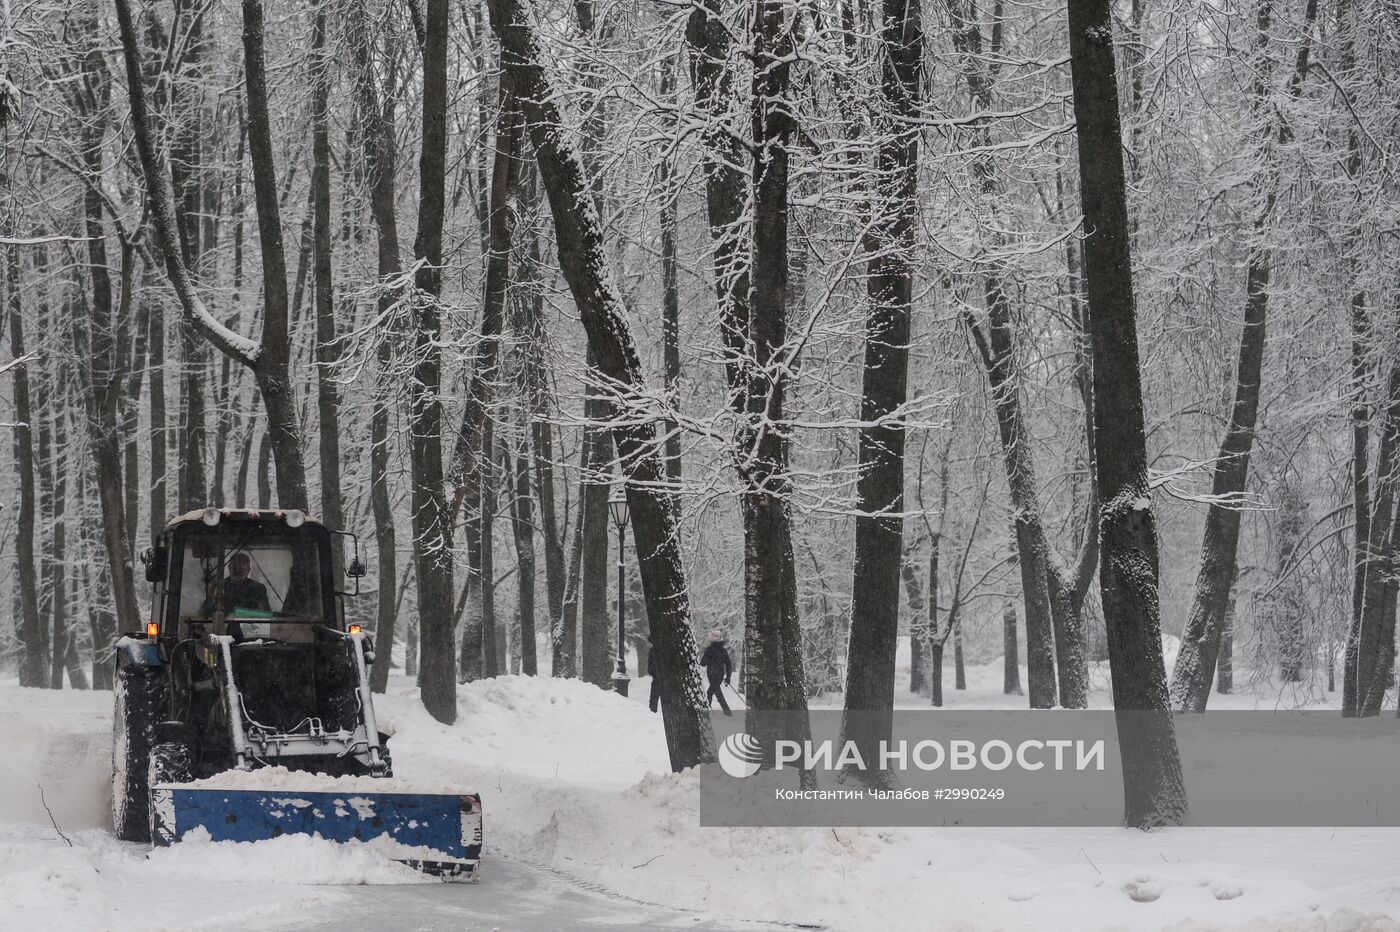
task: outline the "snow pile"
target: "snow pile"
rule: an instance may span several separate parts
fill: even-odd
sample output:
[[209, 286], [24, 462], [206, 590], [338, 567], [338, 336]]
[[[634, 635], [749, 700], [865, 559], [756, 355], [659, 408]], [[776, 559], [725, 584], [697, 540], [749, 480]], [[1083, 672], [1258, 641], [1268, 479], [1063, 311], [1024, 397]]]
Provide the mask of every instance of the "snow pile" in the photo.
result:
[[[823, 924], [832, 929], [1142, 929], [1205, 930], [1218, 928], [1400, 930], [1399, 843], [1393, 830], [1185, 829], [1148, 834], [1122, 829], [856, 829], [700, 828], [698, 771], [670, 774], [660, 717], [647, 712], [638, 683], [630, 700], [573, 680], [503, 677], [462, 687], [457, 723], [447, 727], [426, 716], [411, 689], [395, 689], [382, 704], [396, 721], [395, 763], [401, 777], [458, 780], [480, 787], [486, 819], [485, 864], [497, 853], [547, 866], [562, 874], [647, 901], [759, 920]], [[973, 667], [959, 705], [1021, 706], [1024, 698], [1000, 696], [1001, 670]]]
[[256, 842], [213, 842], [207, 830], [199, 828], [186, 833], [177, 846], [154, 849], [148, 855], [152, 876], [183, 877], [202, 880], [216, 878], [251, 883], [314, 885], [432, 883], [434, 879], [390, 858], [416, 855], [387, 839], [375, 839], [369, 842], [336, 843], [317, 836], [287, 835]]
[[280, 765], [247, 771], [231, 770], [207, 778], [171, 785], [190, 789], [284, 791], [288, 793], [339, 793], [348, 796], [358, 793], [408, 793], [462, 795], [474, 791], [458, 783], [411, 781], [399, 778], [379, 778], [367, 776], [332, 776], [324, 774], [290, 770]]

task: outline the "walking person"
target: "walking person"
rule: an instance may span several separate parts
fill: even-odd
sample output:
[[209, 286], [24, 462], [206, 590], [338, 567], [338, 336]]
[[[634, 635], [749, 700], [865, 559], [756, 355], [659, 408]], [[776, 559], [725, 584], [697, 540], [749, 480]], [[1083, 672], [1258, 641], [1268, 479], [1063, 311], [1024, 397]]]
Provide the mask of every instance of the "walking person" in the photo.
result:
[[708, 644], [699, 660], [706, 671], [709, 684], [707, 695], [707, 705], [712, 706], [712, 701], [717, 699], [726, 716], [733, 715], [721, 689], [721, 684], [730, 685], [732, 673], [732, 662], [725, 645], [725, 639], [720, 631], [714, 629], [709, 633]]

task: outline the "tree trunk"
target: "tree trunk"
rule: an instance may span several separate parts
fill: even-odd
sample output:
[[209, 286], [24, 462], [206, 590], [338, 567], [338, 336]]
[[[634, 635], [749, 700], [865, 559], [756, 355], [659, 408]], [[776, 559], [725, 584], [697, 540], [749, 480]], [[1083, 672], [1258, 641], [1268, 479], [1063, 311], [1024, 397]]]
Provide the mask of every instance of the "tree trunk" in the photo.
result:
[[152, 534], [159, 533], [170, 516], [169, 508], [167, 440], [168, 436], [168, 420], [165, 377], [167, 322], [163, 313], [152, 312], [149, 321], [150, 393], [149, 415], [150, 427], [150, 456], [149, 511]]
[[1003, 691], [1005, 695], [1023, 695], [1020, 678], [1019, 665], [1017, 612], [1014, 603], [1007, 602], [1003, 608], [1004, 675]]
[[418, 680], [425, 707], [436, 720], [450, 724], [456, 719], [456, 666], [453, 600], [452, 525], [443, 490], [440, 344], [441, 328], [439, 307], [445, 198], [449, 6], [447, 0], [427, 0], [423, 51], [422, 138], [418, 222], [413, 254], [419, 263], [414, 282], [420, 294], [416, 303], [413, 332], [414, 367], [410, 387], [410, 434], [411, 500], [418, 584], [421, 650]]
[[[798, 614], [790, 506], [789, 445], [783, 429], [788, 366], [778, 359], [787, 352], [789, 149], [797, 135], [790, 69], [795, 45], [786, 6], [778, 0], [753, 0], [752, 130], [754, 139], [750, 311], [751, 366], [745, 376], [746, 416], [740, 430], [746, 565], [745, 701], [751, 708], [807, 711], [799, 615]], [[852, 701], [848, 677], [847, 708], [881, 707], [871, 690]], [[899, 546], [897, 541], [894, 591], [897, 604]]]
[[513, 456], [513, 486], [511, 500], [511, 515], [518, 569], [518, 608], [519, 630], [517, 639], [519, 658], [518, 671], [531, 676], [538, 674], [535, 632], [535, 589], [536, 575], [533, 530], [533, 513], [529, 477], [530, 472], [527, 434], [522, 423], [518, 438], [519, 446]]
[[[198, 282], [203, 271], [203, 248], [197, 218], [203, 208], [202, 197], [202, 102], [205, 46], [202, 17], [191, 0], [180, 0], [176, 9], [177, 20], [188, 20], [189, 41], [183, 70], [186, 78], [171, 86], [171, 108], [181, 115], [171, 146], [171, 179], [179, 209], [175, 212], [179, 254], [192, 279]], [[206, 499], [205, 449], [207, 417], [204, 378], [207, 360], [195, 326], [187, 321], [180, 326], [181, 382], [181, 404], [177, 454], [177, 509], [182, 513], [211, 504]]]
[[[320, 423], [319, 438], [319, 461], [322, 522], [331, 529], [344, 530], [346, 526], [341, 485], [339, 394], [333, 370], [340, 353], [335, 314], [332, 269], [329, 114], [328, 102], [331, 61], [326, 44], [326, 7], [320, 4], [315, 11], [312, 33], [312, 188], [316, 327], [317, 409]], [[343, 538], [333, 534], [332, 577], [338, 586], [344, 578], [344, 557]]]
[[[20, 613], [15, 626], [20, 645], [19, 682], [21, 686], [38, 687], [45, 684], [47, 639], [40, 617], [35, 555], [36, 500], [33, 441], [33, 416], [29, 396], [29, 365], [26, 361], [13, 368], [13, 394], [16, 425], [14, 429], [14, 456], [19, 478], [20, 497], [16, 525], [16, 572]], [[19, 245], [10, 245], [7, 250], [6, 269], [12, 359], [23, 360], [27, 356], [24, 332], [24, 317], [20, 287]]]
[[910, 678], [909, 690], [916, 695], [928, 689], [928, 678], [926, 668], [926, 659], [930, 645], [925, 620], [927, 616], [924, 595], [910, 552], [902, 563], [901, 572], [909, 606]]
[[743, 252], [748, 186], [744, 176], [745, 148], [727, 128], [734, 85], [728, 67], [732, 38], [715, 2], [707, 0], [694, 6], [687, 23], [691, 76], [699, 108], [710, 116], [701, 138], [715, 284], [731, 405], [740, 423], [734, 442], [744, 488], [741, 506], [745, 530], [745, 637], [742, 676], [747, 704], [753, 708], [806, 710], [790, 519], [787, 509], [786, 442], [773, 430], [759, 431], [759, 423], [771, 424], [783, 418], [784, 373], [771, 380], [763, 374], [785, 341], [787, 266], [787, 149], [796, 129], [788, 110], [775, 104], [790, 93], [790, 68], [781, 51], [792, 43], [779, 5], [763, 0], [755, 4], [754, 137], [763, 156], [754, 162], [754, 239], [748, 263]]
[[[596, 214], [588, 209], [589, 189], [577, 154], [565, 138], [554, 95], [542, 63], [538, 60], [539, 46], [521, 0], [492, 0], [489, 6], [492, 27], [501, 41], [503, 66], [509, 71], [523, 108], [554, 220], [560, 263], [602, 373], [625, 393], [615, 404], [643, 389], [640, 363], [613, 280]], [[633, 467], [626, 493], [662, 683], [662, 711], [672, 768], [676, 771], [715, 759], [714, 739], [704, 712], [704, 699], [695, 665], [695, 645], [690, 623], [687, 585], [677, 533], [678, 509], [671, 493], [657, 488], [666, 473], [657, 448], [655, 424], [649, 421], [627, 420], [612, 428], [620, 459]]]
[[[1041, 520], [1037, 482], [1026, 418], [1022, 407], [1014, 319], [1005, 281], [1006, 269], [995, 263], [983, 278], [983, 295], [989, 318], [986, 335], [970, 312], [964, 314], [986, 371], [996, 414], [1014, 515], [1015, 536], [1026, 617], [1029, 700], [1031, 708], [1052, 708], [1057, 700], [1055, 661], [1056, 634], [1070, 641], [1074, 633], [1065, 626], [1071, 619], [1062, 615], [1062, 632], [1055, 631], [1049, 586], [1049, 548]], [[983, 59], [981, 26], [972, 10], [954, 2], [951, 6], [954, 48], [966, 59], [963, 70], [974, 106], [985, 113], [994, 110], [992, 78]], [[973, 163], [982, 194], [991, 197], [1000, 196], [1002, 187], [991, 155]], [[990, 126], [984, 121], [978, 125], [977, 138], [982, 146], [991, 148]], [[999, 55], [999, 23], [993, 32], [992, 55]], [[1067, 650], [1066, 657], [1082, 656], [1082, 651]]]
[[[1199, 575], [1170, 686], [1172, 706], [1179, 711], [1204, 712], [1209, 699], [1211, 682], [1217, 660], [1226, 606], [1236, 573], [1240, 519], [1239, 500], [1245, 494], [1259, 405], [1273, 250], [1262, 243], [1276, 200], [1276, 179], [1268, 182], [1263, 206], [1254, 223], [1254, 238], [1247, 263], [1244, 320], [1239, 346], [1235, 392], [1230, 421], [1212, 473], [1212, 500], [1207, 513]], [[1317, 9], [1316, 0], [1308, 0], [1305, 10], [1306, 29], [1289, 86], [1289, 95], [1297, 97], [1308, 69], [1312, 25]], [[1267, 69], [1257, 74], [1253, 90], [1255, 114], [1262, 116], [1270, 109]], [[1261, 48], [1270, 34], [1271, 0], [1260, 0], [1257, 28]], [[1286, 123], [1277, 123], [1281, 143], [1291, 137]], [[1269, 120], [1270, 133], [1277, 124]]]
[[960, 615], [954, 614], [954, 609], [950, 609], [950, 621], [952, 636], [954, 644], [955, 690], [962, 691], [967, 690], [966, 673]]
[[1187, 804], [1168, 699], [1159, 625], [1157, 536], [1147, 479], [1147, 453], [1136, 323], [1111, 8], [1110, 0], [1068, 0], [1072, 80], [1078, 135], [1080, 187], [1085, 229], [1084, 268], [1092, 349], [1094, 428], [1099, 500], [1103, 503], [1100, 524], [1100, 589], [1108, 637], [1114, 708], [1151, 712], [1119, 732], [1124, 778], [1126, 824], [1138, 827], [1179, 823], [1186, 815]]
[[[903, 556], [904, 464], [904, 426], [891, 421], [907, 400], [908, 351], [914, 271], [914, 241], [918, 191], [920, 81], [924, 50], [919, 0], [882, 0], [882, 64], [881, 99], [874, 126], [881, 135], [876, 154], [875, 199], [883, 215], [872, 219], [867, 237], [867, 310], [859, 437], [851, 632], [848, 650], [845, 709], [893, 711], [895, 660], [898, 635], [899, 581]], [[888, 727], [870, 740], [889, 739]]]
[[289, 369], [290, 349], [286, 268], [268, 105], [264, 56], [264, 28], [262, 0], [243, 0], [243, 34], [248, 140], [262, 260], [264, 313], [261, 345], [253, 369], [269, 420], [267, 425], [276, 472], [277, 499], [280, 508], [309, 510], [309, 503], [301, 439]]
[[571, 671], [574, 663], [572, 645], [565, 658], [561, 641], [566, 581], [563, 541], [556, 512], [554, 466], [554, 429], [549, 420], [548, 376], [543, 350], [547, 337], [544, 318], [544, 297], [541, 282], [537, 280], [536, 271], [540, 266], [538, 238], [531, 237], [529, 259], [525, 265], [527, 290], [523, 303], [526, 314], [523, 362], [527, 387], [535, 485], [540, 515], [539, 528], [544, 552], [546, 592], [552, 660], [552, 675], [559, 676]]
[[1217, 665], [1217, 692], [1226, 696], [1233, 692], [1233, 642], [1236, 598], [1233, 590], [1227, 605], [1225, 619], [1222, 628], [1221, 648]]
[[[586, 488], [581, 477], [579, 488], [579, 503], [575, 513], [573, 534], [568, 558], [567, 577], [560, 613], [552, 631], [553, 676], [576, 677], [580, 675], [578, 667], [578, 630], [579, 601], [584, 540], [584, 503], [586, 499]], [[585, 432], [580, 451], [581, 476], [588, 470], [591, 445]], [[585, 399], [585, 410], [589, 403]]]
[[[85, 186], [83, 202], [87, 240], [88, 277], [91, 288], [91, 320], [84, 326], [75, 326], [75, 337], [86, 326], [87, 334], [77, 347], [77, 359], [87, 361], [86, 383], [89, 445], [93, 459], [102, 523], [102, 535], [118, 630], [126, 633], [141, 629], [126, 528], [121, 441], [118, 431], [118, 410], [124, 378], [118, 363], [118, 325], [129, 320], [136, 251], [129, 243], [122, 244], [118, 300], [114, 303], [103, 222], [103, 201], [94, 183]], [[84, 57], [82, 70], [95, 98], [95, 112], [91, 114], [83, 135], [83, 165], [92, 180], [104, 178], [103, 145], [111, 86], [101, 52], [96, 43], [98, 27], [95, 16], [90, 23], [92, 43]], [[94, 642], [95, 651], [102, 652], [108, 645]], [[64, 646], [54, 643], [53, 650], [60, 654]]]
[[[49, 597], [51, 601], [51, 622], [49, 687], [55, 689], [62, 689], [67, 649], [70, 636], [67, 623], [67, 596], [64, 585], [66, 570], [64, 564], [66, 544], [63, 505], [65, 478], [60, 474], [54, 483], [51, 517], [49, 575]], [[67, 440], [63, 435], [61, 417], [55, 423], [56, 440], [60, 445]]]
[[[141, 389], [144, 378], [150, 319], [153, 315], [151, 299], [143, 295], [138, 300], [138, 308], [133, 325], [123, 325], [123, 342], [131, 342], [131, 351], [129, 356], [123, 347], [119, 348], [126, 376], [120, 398], [120, 425], [118, 434], [123, 444], [124, 511], [126, 519], [127, 552], [132, 555], [138, 554], [138, 541], [141, 489], [139, 453], [139, 424]], [[147, 275], [143, 265], [141, 284], [137, 288], [144, 291]], [[149, 518], [152, 525], [161, 518], [156, 513]]]
[[[454, 520], [465, 498], [471, 496], [475, 509], [469, 509], [467, 521], [475, 523], [481, 554], [475, 587], [469, 582], [466, 633], [462, 640], [461, 674], [465, 678], [479, 663], [488, 677], [501, 673], [495, 643], [493, 591], [491, 584], [493, 510], [486, 501], [495, 501], [495, 490], [489, 487], [493, 473], [492, 436], [494, 427], [489, 415], [499, 368], [500, 338], [504, 324], [507, 294], [510, 287], [510, 257], [514, 231], [512, 200], [517, 189], [520, 142], [523, 131], [508, 80], [501, 81], [487, 223], [486, 268], [480, 336], [467, 383], [466, 402], [452, 459], [451, 476], [456, 488], [451, 512]], [[473, 594], [480, 600], [480, 605], [472, 605]]]
[[[675, 160], [668, 155], [661, 167], [662, 206], [660, 215], [662, 300], [663, 372], [667, 410], [678, 413], [680, 407], [681, 358], [680, 353], [680, 317], [677, 250], [677, 202], [679, 191], [675, 183]], [[680, 427], [673, 416], [665, 424], [667, 480], [677, 486], [682, 475]], [[661, 93], [664, 100], [675, 91], [677, 63], [675, 58], [667, 58], [662, 62]]]
[[938, 631], [939, 547], [941, 534], [933, 535], [929, 564], [928, 591], [928, 611], [926, 632], [930, 646], [929, 672], [931, 704], [936, 707], [941, 707], [944, 701], [943, 692], [943, 654], [946, 637], [938, 635]]
[[580, 481], [581, 539], [582, 546], [578, 572], [578, 657], [580, 678], [604, 689], [611, 688], [614, 658], [614, 632], [608, 597], [610, 533], [609, 486], [603, 472], [612, 459], [612, 443], [604, 426], [611, 409], [598, 387], [589, 387], [585, 405], [585, 438], [587, 466]]
[[[394, 586], [397, 578], [396, 530], [389, 490], [389, 384], [397, 326], [390, 313], [398, 297], [384, 284], [402, 274], [395, 199], [396, 181], [396, 151], [392, 94], [385, 94], [382, 104], [372, 65], [369, 26], [364, 5], [352, 3], [346, 31], [355, 65], [353, 69], [357, 110], [361, 122], [370, 208], [376, 230], [377, 270], [380, 287], [376, 309], [387, 325], [377, 347], [378, 379], [371, 408], [370, 487], [377, 551], [378, 588], [375, 633], [384, 661], [375, 665], [372, 674], [372, 689], [382, 693], [386, 690], [395, 640], [399, 598]], [[408, 653], [414, 657], [414, 669], [405, 668], [408, 675], [416, 674], [416, 639], [408, 638]]]

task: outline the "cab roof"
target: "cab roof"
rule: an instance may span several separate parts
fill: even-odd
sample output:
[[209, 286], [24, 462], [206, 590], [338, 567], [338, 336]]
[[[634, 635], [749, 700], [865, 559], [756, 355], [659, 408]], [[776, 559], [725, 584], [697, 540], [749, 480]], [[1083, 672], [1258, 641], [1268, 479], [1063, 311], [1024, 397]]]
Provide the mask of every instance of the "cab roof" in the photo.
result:
[[[256, 509], [219, 507], [221, 520], [246, 521], [260, 521], [270, 523], [282, 523], [288, 513], [297, 509]], [[197, 509], [172, 517], [166, 525], [167, 530], [184, 524], [194, 522], [202, 522], [205, 512], [209, 509]], [[308, 514], [304, 516], [306, 525], [321, 525], [320, 520]]]

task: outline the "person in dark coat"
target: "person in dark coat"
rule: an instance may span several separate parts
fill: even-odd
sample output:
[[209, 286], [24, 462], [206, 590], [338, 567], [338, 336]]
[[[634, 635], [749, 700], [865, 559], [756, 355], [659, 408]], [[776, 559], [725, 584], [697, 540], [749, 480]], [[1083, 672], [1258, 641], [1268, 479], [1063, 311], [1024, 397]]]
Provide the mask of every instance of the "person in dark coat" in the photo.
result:
[[707, 704], [712, 704], [713, 700], [717, 699], [726, 716], [732, 714], [721, 688], [721, 684], [730, 685], [732, 673], [732, 661], [726, 648], [724, 638], [720, 631], [714, 630], [709, 633], [709, 642], [701, 656], [700, 661], [706, 672], [709, 684], [707, 695]]
[[649, 702], [650, 712], [657, 713], [660, 699], [660, 682], [657, 670], [655, 647], [649, 642], [646, 669], [647, 675], [651, 678]]

